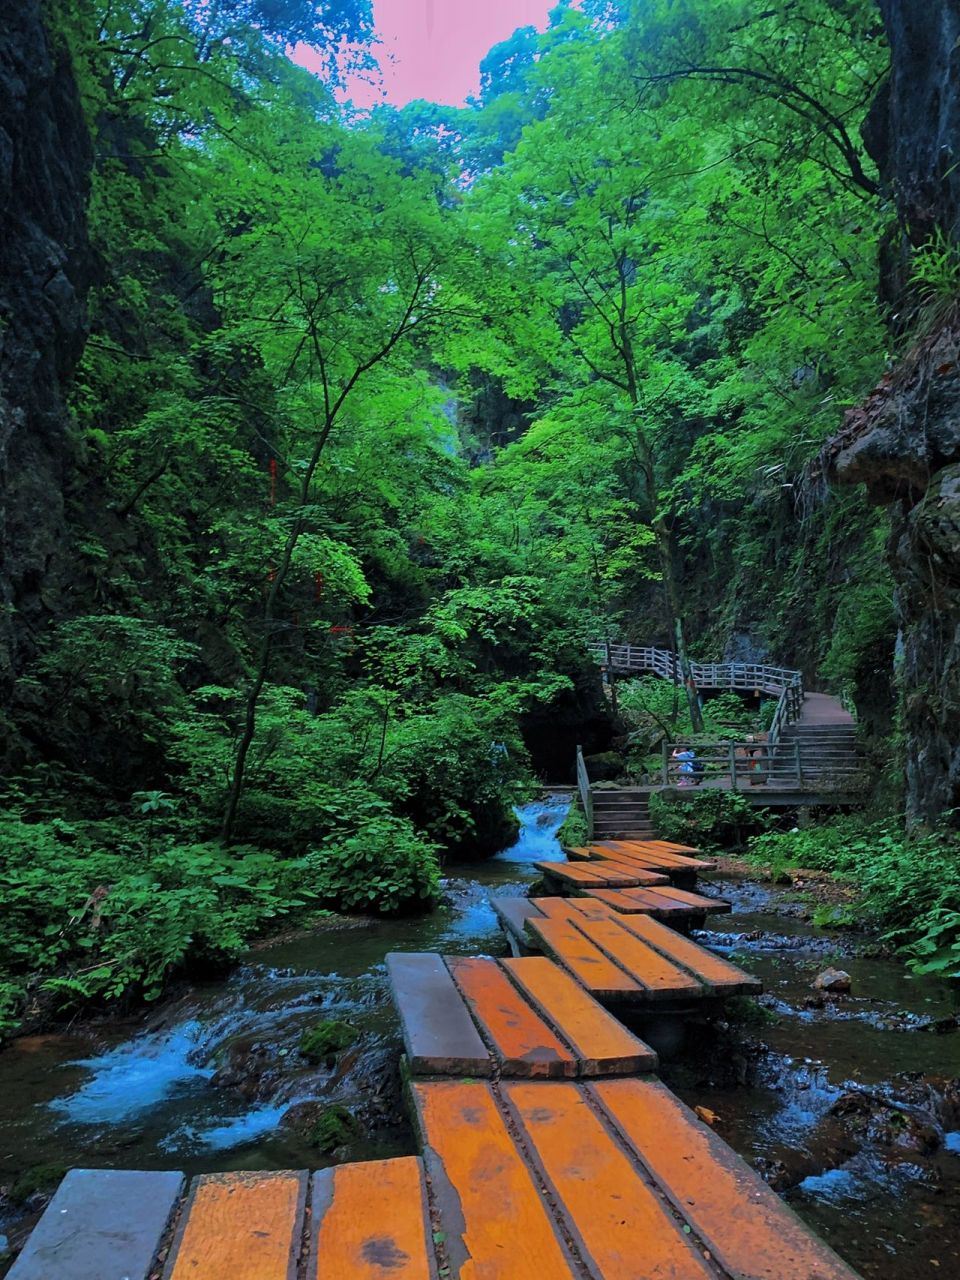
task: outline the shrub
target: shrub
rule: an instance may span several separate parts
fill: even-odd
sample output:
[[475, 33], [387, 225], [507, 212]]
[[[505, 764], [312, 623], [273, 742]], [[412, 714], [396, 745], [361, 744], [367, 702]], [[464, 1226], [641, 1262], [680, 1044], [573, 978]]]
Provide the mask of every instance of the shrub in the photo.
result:
[[563, 848], [576, 848], [584, 846], [588, 843], [588, 831], [586, 818], [578, 795], [571, 804], [567, 815], [557, 834], [557, 838]]
[[385, 805], [381, 813], [364, 821], [352, 831], [337, 834], [304, 858], [301, 865], [312, 892], [324, 902], [346, 910], [367, 910], [382, 914], [431, 905], [439, 896], [439, 847], [423, 838], [408, 820], [390, 814]]
[[4, 944], [0, 984], [0, 1030], [10, 1030], [28, 988], [40, 985], [64, 1009], [92, 1001], [157, 997], [171, 974], [192, 967], [224, 964], [239, 955], [251, 936], [277, 919], [307, 907], [317, 896], [304, 880], [301, 866], [272, 852], [244, 847], [227, 849], [216, 843], [175, 843], [169, 834], [150, 834], [146, 825], [125, 820], [70, 825], [62, 821], [27, 823], [10, 813], [0, 817], [0, 859], [6, 870], [0, 885], [0, 907], [4, 920]]
[[960, 978], [960, 837], [953, 830], [910, 835], [895, 820], [872, 821], [858, 815], [836, 818], [827, 823], [783, 833], [762, 835], [750, 841], [748, 857], [778, 869], [789, 866], [825, 869], [857, 885], [862, 891], [862, 913], [884, 931], [884, 936], [900, 950], [914, 971]]
[[717, 789], [704, 789], [683, 797], [667, 798], [656, 792], [650, 794], [650, 816], [659, 837], [704, 848], [712, 846], [723, 848], [740, 847], [748, 834], [765, 829], [766, 821], [763, 811], [754, 808], [742, 794]]

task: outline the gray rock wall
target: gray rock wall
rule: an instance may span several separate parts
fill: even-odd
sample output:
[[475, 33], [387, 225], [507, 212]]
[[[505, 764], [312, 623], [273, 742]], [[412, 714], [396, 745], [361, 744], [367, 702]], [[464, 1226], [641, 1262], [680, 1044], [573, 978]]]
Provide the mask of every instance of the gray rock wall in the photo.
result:
[[50, 614], [52, 584], [69, 581], [63, 492], [71, 474], [72, 448], [63, 394], [87, 338], [85, 303], [90, 267], [85, 215], [92, 152], [68, 55], [57, 47], [42, 22], [40, 0], [21, 0], [4, 6], [0, 32], [0, 694], [4, 699]]

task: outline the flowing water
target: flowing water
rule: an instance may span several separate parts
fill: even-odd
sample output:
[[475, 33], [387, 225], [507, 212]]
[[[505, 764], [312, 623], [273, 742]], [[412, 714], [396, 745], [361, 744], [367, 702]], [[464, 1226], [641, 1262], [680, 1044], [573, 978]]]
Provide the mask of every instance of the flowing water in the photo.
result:
[[[520, 808], [521, 834], [515, 846], [487, 863], [446, 865], [444, 906], [427, 917], [326, 924], [261, 946], [227, 980], [193, 988], [149, 1015], [19, 1040], [0, 1056], [0, 1189], [37, 1166], [176, 1168], [190, 1173], [234, 1168], [321, 1167], [334, 1161], [410, 1153], [415, 1142], [402, 1105], [397, 1066], [401, 1044], [382, 959], [392, 949], [499, 955], [506, 950], [491, 903], [494, 896], [527, 892], [537, 859], [562, 856], [555, 838], [569, 799], [557, 796]], [[763, 1020], [690, 1025], [673, 1059], [664, 1062], [664, 1078], [687, 1102], [716, 1112], [718, 1133], [766, 1174], [793, 1207], [867, 1277], [889, 1280], [960, 1275], [960, 1034], [953, 1033], [957, 1004], [950, 984], [911, 978], [899, 963], [790, 915], [785, 893], [745, 880], [718, 880], [715, 891], [734, 900], [733, 915], [712, 918], [704, 941], [741, 961], [764, 980]], [[306, 1063], [298, 1048], [302, 1033], [326, 1018], [343, 1019], [356, 1029], [357, 1041], [328, 1066]], [[356, 1120], [334, 1153], [319, 1152], [312, 1129], [328, 1104], [344, 1105]], [[811, 979], [833, 962], [852, 975], [852, 995], [823, 1002], [811, 994]], [[14, 1225], [24, 1210], [0, 1201], [0, 1233]]]

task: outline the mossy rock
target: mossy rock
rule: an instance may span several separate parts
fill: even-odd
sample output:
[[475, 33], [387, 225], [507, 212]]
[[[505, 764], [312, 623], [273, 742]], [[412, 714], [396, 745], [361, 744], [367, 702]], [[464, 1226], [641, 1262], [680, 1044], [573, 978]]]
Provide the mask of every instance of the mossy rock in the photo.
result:
[[358, 1033], [354, 1027], [344, 1021], [328, 1019], [305, 1031], [301, 1037], [299, 1044], [299, 1052], [311, 1062], [327, 1062], [339, 1052], [353, 1044], [357, 1040]]
[[624, 758], [617, 752], [613, 751], [590, 754], [583, 759], [591, 782], [611, 781], [617, 778], [624, 772]]
[[330, 1104], [322, 1109], [317, 1119], [304, 1136], [309, 1144], [324, 1153], [330, 1153], [343, 1146], [353, 1138], [357, 1131], [357, 1120], [347, 1108], [339, 1104]]
[[56, 1190], [67, 1172], [67, 1167], [59, 1164], [44, 1164], [31, 1167], [21, 1172], [10, 1187], [10, 1198], [16, 1203], [24, 1203], [37, 1194], [50, 1195]]

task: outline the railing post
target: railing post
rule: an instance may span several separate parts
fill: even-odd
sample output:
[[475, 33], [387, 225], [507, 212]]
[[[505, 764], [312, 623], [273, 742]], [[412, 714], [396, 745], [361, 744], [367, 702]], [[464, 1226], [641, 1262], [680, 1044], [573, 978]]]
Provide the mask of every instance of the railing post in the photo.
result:
[[803, 776], [801, 760], [801, 746], [799, 736], [794, 741], [795, 751], [795, 760], [798, 784], [802, 789], [803, 783]]
[[737, 792], [737, 773], [735, 749], [735, 744], [731, 741], [728, 745], [729, 766], [731, 777], [732, 790]]
[[664, 787], [669, 785], [669, 745], [665, 740], [662, 745], [662, 779]]

